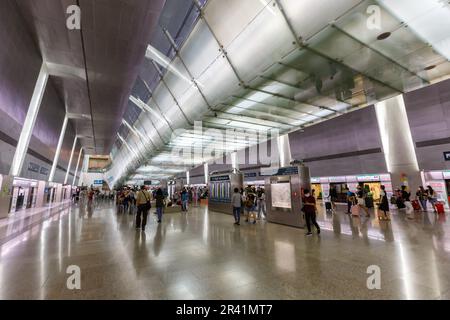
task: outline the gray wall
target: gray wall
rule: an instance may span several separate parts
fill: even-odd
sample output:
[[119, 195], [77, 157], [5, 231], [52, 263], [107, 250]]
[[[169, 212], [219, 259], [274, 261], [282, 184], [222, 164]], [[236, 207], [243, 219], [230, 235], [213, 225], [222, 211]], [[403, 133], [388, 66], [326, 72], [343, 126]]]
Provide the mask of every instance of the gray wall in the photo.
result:
[[450, 169], [450, 161], [444, 161], [443, 152], [450, 151], [450, 79], [432, 86], [409, 93], [405, 97], [405, 101], [408, 118], [410, 124], [413, 140], [416, 144], [416, 152], [420, 168], [426, 170], [435, 170]]
[[369, 105], [369, 107], [355, 111], [305, 129], [303, 133], [299, 131], [290, 134], [290, 138], [291, 152], [294, 159], [303, 159], [310, 168], [311, 176], [335, 176], [368, 173], [382, 173], [387, 172], [384, 156], [382, 152], [382, 145], [374, 107]]

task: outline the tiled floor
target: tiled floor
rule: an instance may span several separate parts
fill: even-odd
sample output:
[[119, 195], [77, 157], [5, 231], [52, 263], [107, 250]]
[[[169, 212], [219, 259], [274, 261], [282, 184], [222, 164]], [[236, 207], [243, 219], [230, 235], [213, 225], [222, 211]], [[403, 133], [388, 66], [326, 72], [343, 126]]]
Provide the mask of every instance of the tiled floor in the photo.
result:
[[[415, 220], [406, 219], [404, 212], [394, 213], [392, 222], [378, 222], [373, 213], [371, 218], [352, 218], [341, 212], [331, 215], [321, 215], [319, 219], [323, 230], [321, 236], [305, 237], [304, 230], [268, 223], [234, 226], [231, 215], [209, 212], [206, 207], [192, 208], [187, 215], [177, 213], [165, 215], [163, 223], [158, 226], [153, 213], [145, 234], [134, 229], [132, 215], [118, 215], [110, 204], [103, 204], [88, 210], [76, 206], [49, 217], [44, 223], [38, 224], [0, 247], [0, 298], [5, 299], [450, 299], [450, 224], [443, 218], [438, 218], [432, 213], [416, 213]], [[381, 290], [368, 290], [367, 285], [367, 267], [375, 264], [381, 269]], [[81, 271], [81, 290], [68, 290], [66, 283], [70, 275], [65, 272], [69, 265], [78, 265]]]

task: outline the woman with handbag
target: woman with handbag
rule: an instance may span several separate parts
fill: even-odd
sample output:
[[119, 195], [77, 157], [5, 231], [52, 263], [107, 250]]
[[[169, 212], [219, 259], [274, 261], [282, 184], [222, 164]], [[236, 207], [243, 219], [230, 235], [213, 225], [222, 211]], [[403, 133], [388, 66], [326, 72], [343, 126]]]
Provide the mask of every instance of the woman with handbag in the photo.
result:
[[358, 186], [357, 189], [357, 202], [358, 206], [364, 210], [366, 214], [366, 217], [370, 217], [370, 214], [368, 208], [366, 207], [365, 200], [365, 195], [363, 190], [361, 186]]

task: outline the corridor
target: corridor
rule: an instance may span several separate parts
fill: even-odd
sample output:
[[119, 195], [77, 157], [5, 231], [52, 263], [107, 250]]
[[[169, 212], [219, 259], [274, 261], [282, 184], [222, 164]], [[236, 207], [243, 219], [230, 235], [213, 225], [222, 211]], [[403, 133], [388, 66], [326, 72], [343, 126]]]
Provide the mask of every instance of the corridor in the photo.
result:
[[[414, 220], [408, 220], [402, 212], [393, 214], [393, 222], [378, 222], [373, 212], [371, 218], [352, 218], [340, 211], [336, 214], [321, 214], [319, 220], [322, 230], [321, 236], [305, 237], [304, 230], [276, 224], [261, 222], [255, 225], [234, 226], [232, 216], [208, 211], [207, 207], [191, 208], [188, 214], [174, 213], [165, 215], [162, 224], [157, 224], [152, 208], [146, 232], [135, 231], [132, 215], [117, 214], [115, 206], [106, 202], [92, 208], [76, 205], [65, 209], [0, 246], [0, 299], [446, 299], [450, 298], [450, 274], [446, 271], [450, 268], [449, 223], [431, 213], [417, 213]], [[367, 268], [371, 265], [379, 266], [381, 271], [381, 290], [368, 290], [367, 285]], [[70, 265], [79, 266], [81, 271], [81, 290], [69, 290], [65, 284], [69, 276], [66, 271]]]

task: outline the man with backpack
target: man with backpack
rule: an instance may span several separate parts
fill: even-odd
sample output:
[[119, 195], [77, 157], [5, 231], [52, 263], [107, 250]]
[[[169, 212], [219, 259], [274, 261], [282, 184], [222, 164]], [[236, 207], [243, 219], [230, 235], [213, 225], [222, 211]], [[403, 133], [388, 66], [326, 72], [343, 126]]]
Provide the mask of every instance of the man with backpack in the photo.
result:
[[[136, 225], [136, 229], [140, 229], [142, 227], [142, 231], [145, 231], [145, 228], [147, 223], [147, 219], [148, 213], [151, 207], [151, 197], [150, 193], [146, 190], [146, 186], [142, 186], [140, 191], [137, 192], [136, 201], [137, 206]], [[141, 214], [142, 216], [142, 225], [141, 224]]]

